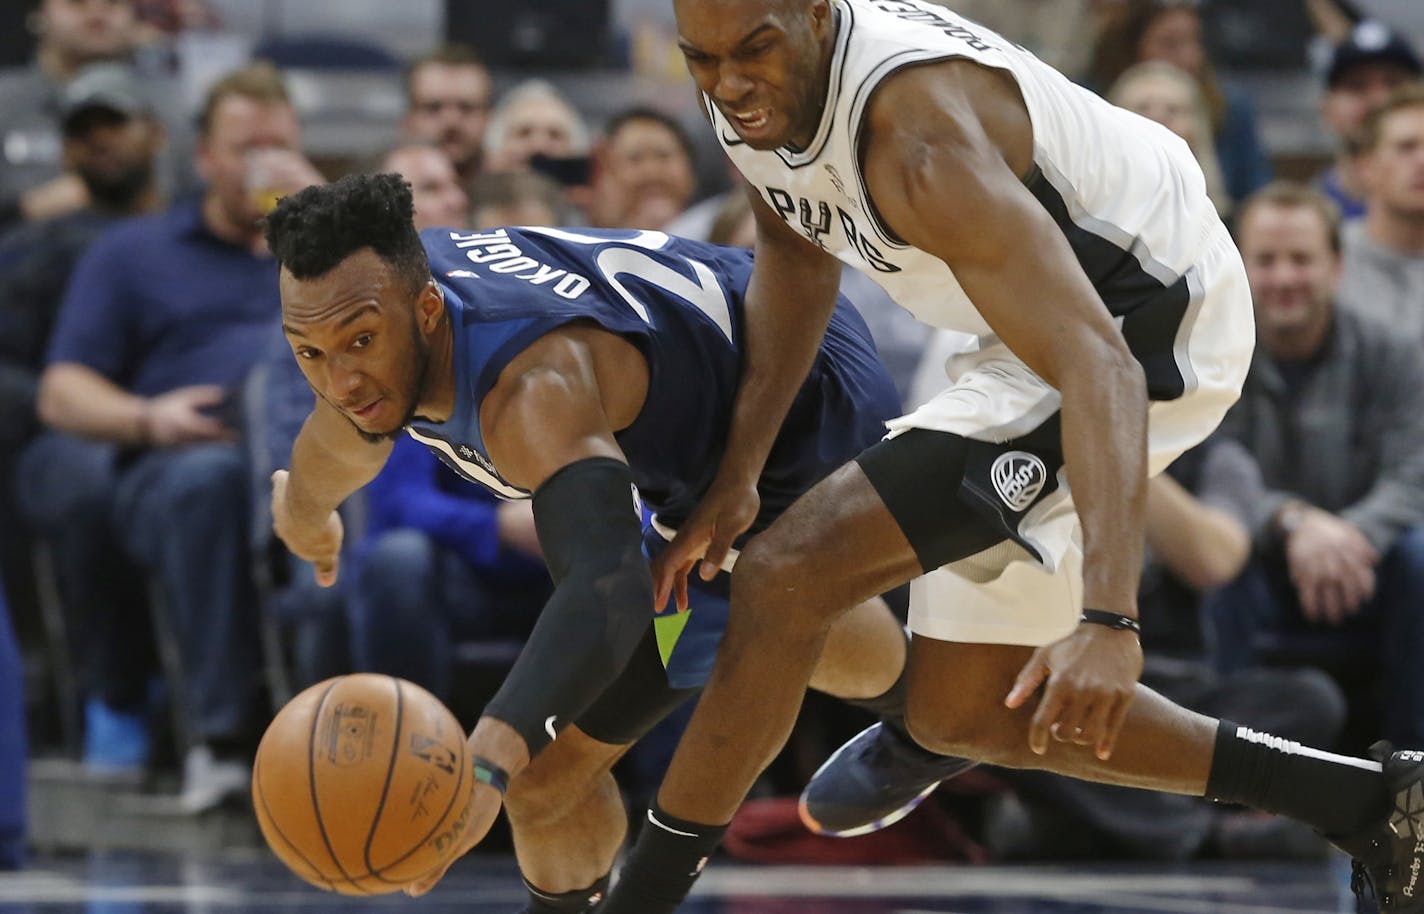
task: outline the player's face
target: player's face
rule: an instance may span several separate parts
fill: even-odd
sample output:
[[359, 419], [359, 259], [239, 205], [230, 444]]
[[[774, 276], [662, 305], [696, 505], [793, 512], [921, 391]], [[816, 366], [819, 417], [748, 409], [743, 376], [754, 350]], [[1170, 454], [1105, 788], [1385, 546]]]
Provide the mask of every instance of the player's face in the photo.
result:
[[1302, 335], [1321, 328], [1328, 323], [1340, 277], [1340, 258], [1333, 248], [1324, 216], [1313, 207], [1261, 203], [1251, 208], [1239, 228], [1239, 243], [1249, 278], [1261, 339], [1269, 345], [1271, 340], [1286, 336]]
[[431, 62], [423, 65], [411, 74], [409, 108], [404, 125], [412, 136], [438, 144], [459, 168], [473, 167], [479, 160], [490, 113], [492, 87], [489, 74], [481, 67], [464, 64], [456, 65]]
[[412, 301], [411, 291], [374, 252], [367, 249], [356, 253], [323, 277], [302, 281], [283, 269], [280, 279], [284, 332], [305, 377], [316, 393], [345, 416], [363, 437], [373, 441], [394, 437], [414, 416], [426, 384], [429, 348], [419, 315], [430, 315], [432, 306], [441, 309], [437, 287], [429, 282]]
[[1345, 71], [1325, 94], [1322, 105], [1323, 119], [1337, 136], [1353, 140], [1358, 138], [1370, 113], [1380, 108], [1394, 91], [1412, 79], [1411, 71], [1393, 62], [1385, 61], [1361, 62]]
[[834, 34], [834, 18], [828, 0], [675, 0], [680, 42], [689, 70], [701, 91], [711, 98], [742, 140], [753, 149], [768, 150], [790, 145], [805, 146], [812, 140], [821, 117]]
[[1424, 219], [1424, 107], [1415, 106], [1392, 111], [1381, 123], [1378, 141], [1374, 149], [1368, 153], [1363, 161], [1363, 172], [1371, 204], [1380, 206], [1397, 217], [1415, 220]]
[[434, 226], [464, 226], [468, 221], [468, 198], [449, 159], [441, 150], [431, 147], [410, 146], [401, 148], [392, 153], [383, 164], [384, 169], [398, 173], [411, 184], [414, 204], [414, 221], [417, 231]]

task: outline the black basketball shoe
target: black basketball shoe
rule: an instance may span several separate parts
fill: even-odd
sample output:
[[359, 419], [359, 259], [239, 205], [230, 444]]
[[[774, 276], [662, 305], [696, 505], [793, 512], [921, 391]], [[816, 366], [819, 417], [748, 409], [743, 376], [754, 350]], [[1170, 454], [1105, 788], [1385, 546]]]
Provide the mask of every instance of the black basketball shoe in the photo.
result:
[[818, 770], [800, 796], [799, 811], [801, 819], [811, 832], [836, 837], [854, 837], [883, 829], [906, 817], [945, 780], [971, 769], [976, 763], [958, 758], [937, 755], [917, 745], [882, 721], [867, 728], [840, 748]]
[[1381, 762], [1392, 806], [1387, 820], [1355, 838], [1334, 842], [1355, 859], [1351, 886], [1359, 900], [1361, 912], [1374, 910], [1370, 903], [1376, 904], [1379, 911], [1391, 914], [1424, 914], [1424, 751], [1393, 751], [1390, 744], [1381, 742], [1372, 747], [1370, 755]]

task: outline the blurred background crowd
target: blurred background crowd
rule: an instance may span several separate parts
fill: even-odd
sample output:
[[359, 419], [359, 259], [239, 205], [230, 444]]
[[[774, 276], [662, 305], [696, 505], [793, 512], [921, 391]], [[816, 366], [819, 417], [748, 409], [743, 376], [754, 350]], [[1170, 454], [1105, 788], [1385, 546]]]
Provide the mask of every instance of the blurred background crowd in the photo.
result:
[[[413, 184], [418, 226], [571, 225], [651, 229], [749, 247], [751, 214], [701, 117], [677, 50], [669, 0], [7, 0], [0, 9], [0, 870], [22, 865], [26, 852], [25, 770], [33, 758], [65, 760], [69, 778], [164, 801], [173, 816], [202, 817], [245, 802], [251, 754], [272, 709], [306, 685], [353, 669], [397, 674], [435, 691], [470, 724], [517, 652], [550, 588], [529, 511], [458, 481], [418, 443], [402, 441], [379, 479], [345, 507], [348, 537], [339, 586], [325, 591], [274, 542], [266, 514], [267, 476], [283, 464], [312, 400], [279, 330], [276, 272], [261, 240], [260, 218], [278, 196], [356, 171], [397, 171]], [[945, 5], [1002, 32], [1109, 100], [1163, 123], [1190, 144], [1248, 262], [1260, 343], [1245, 394], [1219, 434], [1152, 483], [1142, 603], [1149, 684], [1189, 706], [1309, 743], [1359, 753], [1375, 737], [1424, 746], [1424, 461], [1424, 7], [1417, 0], [947, 0]], [[976, 772], [885, 836], [831, 847], [789, 827], [792, 795], [831, 749], [865, 722], [832, 701], [810, 698], [793, 742], [727, 840], [730, 852], [756, 860], [1054, 859], [1070, 853], [1151, 858], [1321, 856], [1323, 844], [1285, 823], [1189, 800], [1013, 772]], [[958, 339], [924, 329], [857, 273], [845, 274], [909, 407], [935, 394]], [[679, 714], [621, 764], [621, 784], [639, 802], [654, 788], [685, 716]]]

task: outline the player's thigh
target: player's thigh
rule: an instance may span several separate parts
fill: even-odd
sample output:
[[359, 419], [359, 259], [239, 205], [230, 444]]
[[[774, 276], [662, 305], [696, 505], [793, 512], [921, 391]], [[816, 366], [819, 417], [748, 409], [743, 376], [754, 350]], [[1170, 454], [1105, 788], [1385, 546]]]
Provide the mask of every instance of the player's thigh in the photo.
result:
[[947, 754], [992, 760], [996, 747], [1014, 731], [1013, 718], [1027, 712], [1007, 709], [1003, 703], [1021, 669], [1033, 655], [1034, 648], [1016, 645], [964, 643], [945, 641], [914, 635], [911, 642], [906, 674], [907, 698], [907, 725], [916, 740], [927, 748]]
[[922, 572], [915, 548], [857, 460], [842, 466], [794, 502], [767, 530], [752, 539], [741, 552], [732, 578], [734, 605], [775, 603], [776, 611], [789, 613], [801, 608], [826, 613], [827, 618], [907, 582]]

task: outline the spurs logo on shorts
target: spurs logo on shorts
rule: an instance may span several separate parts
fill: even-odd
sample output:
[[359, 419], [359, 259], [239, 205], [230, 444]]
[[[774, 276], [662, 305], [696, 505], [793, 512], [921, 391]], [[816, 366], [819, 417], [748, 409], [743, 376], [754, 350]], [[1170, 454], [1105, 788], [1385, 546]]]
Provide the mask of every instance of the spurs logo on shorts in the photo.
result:
[[1007, 506], [1014, 512], [1021, 512], [1027, 509], [1042, 490], [1047, 480], [1047, 470], [1042, 460], [1031, 454], [1020, 451], [1012, 451], [999, 456], [991, 466], [991, 477], [995, 490]]

